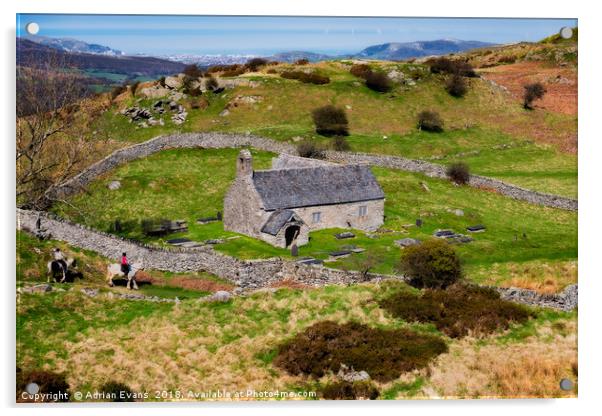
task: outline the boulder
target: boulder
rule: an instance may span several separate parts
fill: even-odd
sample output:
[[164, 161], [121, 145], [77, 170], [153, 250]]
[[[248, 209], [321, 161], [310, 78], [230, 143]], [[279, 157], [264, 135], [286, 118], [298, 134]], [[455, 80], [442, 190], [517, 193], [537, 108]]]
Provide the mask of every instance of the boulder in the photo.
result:
[[337, 374], [338, 377], [344, 381], [353, 383], [353, 382], [370, 380], [369, 374], [365, 371], [355, 371], [352, 366], [351, 368], [341, 363], [340, 368]]
[[166, 86], [172, 89], [176, 89], [181, 88], [183, 83], [183, 79], [181, 77], [177, 76], [169, 76], [165, 78], [165, 82], [164, 82]]
[[136, 93], [147, 98], [151, 98], [152, 99], [157, 98], [161, 98], [167, 96], [170, 92], [170, 90], [164, 87], [157, 85], [158, 86], [147, 87], [142, 89], [138, 92]]
[[120, 188], [121, 186], [121, 182], [116, 180], [115, 181], [111, 181], [107, 186], [109, 190], [116, 190]]
[[232, 299], [232, 295], [230, 292], [224, 291], [218, 291], [214, 293], [214, 294], [200, 298], [199, 301], [202, 302], [220, 302], [224, 303], [229, 301]]
[[44, 293], [49, 292], [53, 290], [53, 287], [49, 284], [39, 284], [37, 285], [31, 286], [27, 286], [22, 288], [22, 291], [26, 293]]

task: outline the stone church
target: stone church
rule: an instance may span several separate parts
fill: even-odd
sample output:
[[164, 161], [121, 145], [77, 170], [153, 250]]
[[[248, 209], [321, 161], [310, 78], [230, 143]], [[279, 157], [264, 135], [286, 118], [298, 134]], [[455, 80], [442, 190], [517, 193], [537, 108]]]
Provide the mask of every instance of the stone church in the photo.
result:
[[272, 160], [272, 169], [254, 171], [251, 153], [247, 150], [242, 150], [238, 156], [236, 178], [225, 196], [223, 221], [225, 229], [263, 240], [275, 246], [285, 248], [295, 244], [300, 247], [309, 241], [309, 231], [330, 228], [353, 228], [372, 232], [383, 224], [384, 214], [384, 193], [368, 166], [362, 165], [341, 165], [323, 161], [288, 155], [282, 155]]

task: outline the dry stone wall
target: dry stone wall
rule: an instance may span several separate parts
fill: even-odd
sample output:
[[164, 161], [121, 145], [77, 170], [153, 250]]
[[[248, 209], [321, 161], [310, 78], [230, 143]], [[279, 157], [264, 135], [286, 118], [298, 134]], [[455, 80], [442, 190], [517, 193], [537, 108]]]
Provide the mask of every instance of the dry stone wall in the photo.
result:
[[[175, 272], [205, 271], [228, 280], [242, 288], [258, 288], [268, 286], [272, 283], [288, 278], [311, 285], [350, 283], [358, 282], [364, 280], [360, 273], [327, 268], [319, 265], [304, 265], [278, 258], [255, 260], [242, 260], [217, 252], [209, 245], [196, 248], [165, 248], [144, 244], [95, 230], [79, 224], [75, 224], [48, 213], [17, 209], [17, 228], [36, 233], [38, 219], [40, 228], [50, 234], [51, 238], [63, 241], [80, 248], [94, 251], [110, 259], [118, 260], [123, 252], [127, 252], [132, 263], [142, 262], [144, 268]], [[369, 279], [396, 278], [397, 277], [372, 274]]]
[[[222, 133], [189, 133], [163, 136], [118, 150], [88, 168], [71, 179], [49, 191], [48, 196], [52, 199], [62, 199], [81, 190], [98, 176], [106, 173], [124, 163], [151, 155], [162, 150], [178, 148], [207, 148], [252, 147], [260, 150], [293, 155], [297, 154], [295, 146], [265, 138], [251, 135], [228, 134]], [[431, 177], [446, 178], [445, 168], [441, 165], [423, 161], [394, 156], [333, 151], [326, 151], [325, 156], [330, 161], [341, 163], [359, 163], [420, 173]], [[478, 188], [484, 188], [494, 190], [503, 195], [534, 204], [555, 208], [576, 211], [578, 207], [578, 201], [570, 198], [528, 190], [502, 181], [482, 176], [472, 175], [468, 185]]]
[[[44, 212], [17, 209], [17, 228], [36, 233], [38, 220], [41, 228], [50, 233], [51, 238], [64, 241], [76, 247], [93, 251], [116, 261], [124, 250], [133, 262], [142, 261], [144, 268], [175, 272], [205, 271], [226, 279], [244, 289], [255, 289], [264, 287], [284, 279], [290, 279], [313, 286], [332, 284], [347, 284], [358, 283], [366, 280], [377, 281], [385, 279], [396, 279], [403, 280], [402, 276], [370, 274], [365, 279], [362, 273], [329, 268], [318, 265], [306, 265], [277, 258], [261, 260], [241, 260], [217, 252], [210, 247], [190, 248], [162, 248], [124, 239], [64, 220]], [[577, 285], [572, 285], [559, 294], [545, 295], [529, 290], [514, 288], [494, 288], [500, 292], [502, 298], [519, 303], [568, 311], [578, 306]]]

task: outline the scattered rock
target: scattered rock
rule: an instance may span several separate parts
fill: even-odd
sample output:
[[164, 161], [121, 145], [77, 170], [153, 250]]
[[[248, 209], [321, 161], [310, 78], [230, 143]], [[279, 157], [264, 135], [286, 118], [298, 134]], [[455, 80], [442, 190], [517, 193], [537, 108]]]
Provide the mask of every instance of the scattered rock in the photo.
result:
[[354, 238], [355, 236], [355, 234], [351, 232], [345, 232], [341, 233], [335, 234], [335, 238], [338, 239], [343, 239]]
[[341, 363], [340, 368], [337, 374], [338, 377], [343, 380], [349, 382], [353, 382], [369, 380], [370, 378], [369, 374], [363, 370], [358, 372], [353, 369], [353, 367], [350, 368], [344, 364]]
[[420, 244], [421, 242], [420, 240], [411, 238], [406, 238], [402, 239], [393, 241], [395, 245], [402, 248]]
[[39, 285], [29, 286], [23, 287], [21, 290], [26, 293], [45, 293], [50, 292], [54, 289], [53, 288], [50, 284], [37, 284]]
[[178, 76], [167, 76], [169, 77], [165, 77], [165, 81], [164, 84], [168, 87], [172, 89], [177, 89], [182, 87], [183, 83], [183, 78], [182, 78]]
[[80, 291], [84, 294], [90, 297], [95, 297], [98, 295], [99, 291], [97, 288], [82, 288]]
[[388, 78], [395, 82], [399, 83], [404, 81], [405, 79], [405, 75], [402, 71], [396, 70], [391, 70], [391, 71], [387, 73]]
[[116, 180], [112, 181], [107, 185], [107, 186], [109, 190], [116, 190], [120, 188], [121, 186], [121, 182]]
[[219, 116], [224, 117], [228, 116], [230, 113], [230, 111], [228, 109], [224, 109], [223, 111], [219, 113]]
[[200, 298], [198, 302], [220, 302], [224, 303], [229, 301], [232, 299], [232, 295], [230, 292], [224, 291], [218, 291], [214, 293], [214, 294]]

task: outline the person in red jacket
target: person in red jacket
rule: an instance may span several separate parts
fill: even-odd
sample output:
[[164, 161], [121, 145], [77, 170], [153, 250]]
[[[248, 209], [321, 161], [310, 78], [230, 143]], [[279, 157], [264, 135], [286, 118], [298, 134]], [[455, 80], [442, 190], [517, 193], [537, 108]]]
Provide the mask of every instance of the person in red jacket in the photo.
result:
[[122, 253], [121, 264], [121, 269], [123, 273], [127, 276], [128, 275], [130, 271], [130, 267], [129, 262], [127, 256], [125, 252]]

